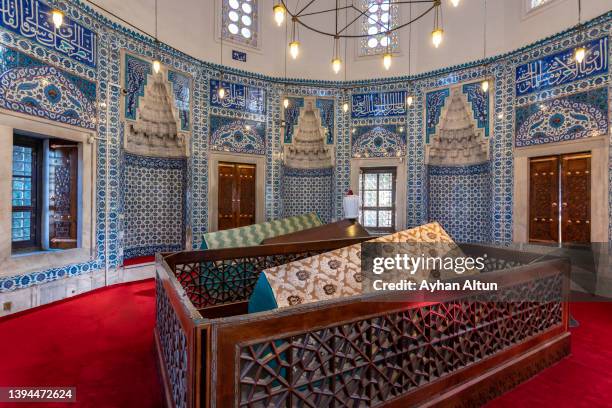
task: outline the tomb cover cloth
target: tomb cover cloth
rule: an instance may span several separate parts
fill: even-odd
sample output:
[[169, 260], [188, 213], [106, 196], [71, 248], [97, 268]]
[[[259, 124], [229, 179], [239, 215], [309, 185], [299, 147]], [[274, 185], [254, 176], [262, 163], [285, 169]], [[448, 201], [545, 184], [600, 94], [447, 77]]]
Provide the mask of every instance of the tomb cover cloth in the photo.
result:
[[201, 249], [213, 249], [255, 246], [260, 244], [265, 239], [295, 232], [319, 226], [323, 224], [319, 216], [314, 212], [305, 214], [242, 227], [208, 233], [204, 234]]
[[[278, 308], [362, 294], [362, 283], [364, 279], [361, 268], [361, 243], [353, 245], [268, 269], [261, 273], [253, 294], [249, 303], [249, 312], [268, 310], [274, 305]], [[461, 250], [437, 221], [374, 239], [367, 242], [392, 243], [413, 243], [410, 247], [413, 256], [418, 256], [424, 253], [430, 256], [465, 256]], [[458, 276], [451, 271], [432, 271], [424, 268], [418, 272], [418, 276], [412, 276], [414, 280], [429, 279], [432, 272], [436, 273], [435, 279], [444, 279]], [[399, 246], [390, 244], [385, 256], [392, 257]], [[464, 272], [464, 276], [478, 272], [474, 270]], [[440, 249], [444, 247], [444, 253], [437, 253]], [[435, 245], [440, 243], [449, 245]]]

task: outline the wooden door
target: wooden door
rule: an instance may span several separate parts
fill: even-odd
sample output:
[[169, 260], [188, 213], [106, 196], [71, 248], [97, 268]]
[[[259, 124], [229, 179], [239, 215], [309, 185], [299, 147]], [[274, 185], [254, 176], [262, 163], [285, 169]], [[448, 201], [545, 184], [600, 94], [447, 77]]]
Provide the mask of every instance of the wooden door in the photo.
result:
[[77, 247], [77, 207], [78, 203], [77, 196], [78, 146], [64, 141], [50, 140], [49, 149], [49, 247], [55, 249], [68, 249]]
[[530, 160], [530, 185], [529, 208], [530, 219], [529, 226], [529, 238], [531, 242], [545, 242], [556, 243], [559, 239], [559, 208], [558, 204], [559, 194], [559, 160], [558, 156], [536, 158]]
[[561, 169], [562, 175], [561, 179], [562, 201], [562, 241], [568, 243], [590, 243], [590, 225], [591, 211], [590, 207], [591, 173], [591, 157], [590, 153], [580, 153], [561, 156]]
[[218, 179], [218, 230], [222, 230], [227, 229], [250, 225], [255, 223], [256, 200], [255, 175], [256, 166], [251, 164], [219, 162]]

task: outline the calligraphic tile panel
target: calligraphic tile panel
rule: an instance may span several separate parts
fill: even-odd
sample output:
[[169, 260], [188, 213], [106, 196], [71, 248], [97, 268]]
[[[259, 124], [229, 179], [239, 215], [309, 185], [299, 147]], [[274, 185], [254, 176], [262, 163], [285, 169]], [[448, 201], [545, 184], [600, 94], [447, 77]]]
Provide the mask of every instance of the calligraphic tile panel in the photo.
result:
[[356, 94], [352, 94], [352, 101], [351, 114], [352, 118], [384, 117], [395, 116], [402, 116], [406, 114], [406, 91], [392, 91], [390, 92], [383, 92]]
[[[210, 79], [210, 105], [227, 109], [233, 109], [262, 115], [266, 113], [266, 96], [263, 88], [236, 83], [223, 81], [221, 84], [219, 80]], [[219, 92], [220, 88], [224, 88], [225, 94], [223, 98], [220, 97]]]
[[55, 51], [90, 67], [96, 67], [97, 59], [97, 40], [96, 33], [83, 25], [68, 17], [64, 18], [62, 25], [59, 29], [53, 25], [51, 13], [54, 8], [40, 0], [1, 0], [0, 5], [0, 26], [21, 36], [32, 39], [41, 44]]
[[609, 61], [608, 44], [608, 36], [579, 45], [586, 49], [585, 59], [579, 64], [574, 57], [576, 46], [551, 55], [530, 62], [517, 67], [515, 76], [516, 84], [516, 95], [520, 96], [558, 86], [579, 80], [607, 73]]

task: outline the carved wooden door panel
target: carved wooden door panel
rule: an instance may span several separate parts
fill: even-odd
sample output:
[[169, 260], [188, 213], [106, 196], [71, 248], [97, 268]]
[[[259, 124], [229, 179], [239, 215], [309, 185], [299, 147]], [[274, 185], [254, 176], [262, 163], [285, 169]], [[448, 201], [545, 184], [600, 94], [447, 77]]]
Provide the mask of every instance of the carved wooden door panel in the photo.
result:
[[562, 185], [562, 241], [569, 243], [590, 243], [590, 225], [591, 211], [590, 207], [591, 173], [590, 165], [591, 163], [591, 157], [590, 153], [581, 153], [577, 154], [565, 155], [561, 157]]
[[256, 189], [255, 184], [255, 165], [250, 165], [238, 164], [238, 170], [239, 191], [238, 193], [239, 201], [237, 202], [238, 212], [238, 226], [247, 226], [255, 223], [255, 206], [256, 200], [255, 193]]
[[219, 163], [219, 168], [218, 181], [219, 185], [218, 192], [218, 230], [234, 228], [253, 224], [255, 221], [255, 165], [236, 163]]
[[529, 209], [530, 220], [529, 225], [529, 240], [532, 242], [547, 242], [556, 243], [559, 239], [559, 208], [558, 204], [559, 192], [559, 160], [557, 156], [537, 158], [530, 160], [530, 186]]
[[78, 208], [77, 191], [78, 147], [65, 142], [57, 143], [51, 140], [49, 147], [49, 242], [49, 248], [60, 249], [77, 248], [77, 221]]

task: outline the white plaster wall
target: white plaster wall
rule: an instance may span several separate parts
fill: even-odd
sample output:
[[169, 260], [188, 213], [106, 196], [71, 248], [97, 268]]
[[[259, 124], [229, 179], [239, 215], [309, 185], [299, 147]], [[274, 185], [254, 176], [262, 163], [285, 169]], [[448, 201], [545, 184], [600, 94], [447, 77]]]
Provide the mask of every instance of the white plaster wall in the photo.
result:
[[[420, 73], [480, 59], [483, 55], [483, 0], [461, 0], [459, 8], [453, 8], [448, 0], [443, 0], [443, 15], [445, 38], [440, 48], [436, 49], [431, 45], [430, 36], [434, 17], [430, 14], [413, 27], [412, 53], [412, 73]], [[577, 23], [577, 0], [553, 0], [553, 4], [524, 17], [524, 0], [487, 0], [487, 56], [508, 52], [573, 26]], [[218, 0], [159, 0], [159, 40], [198, 59], [220, 63], [220, 45], [214, 30], [219, 23]], [[260, 50], [248, 50], [248, 61], [244, 63], [231, 60], [231, 50], [244, 48], [224, 42], [224, 65], [255, 72], [281, 77], [284, 73], [285, 27], [278, 28], [273, 20], [272, 13], [273, 0], [260, 0]], [[332, 39], [301, 29], [300, 38], [302, 45], [301, 55], [296, 62], [288, 58], [287, 76], [295, 78], [324, 79], [343, 79], [345, 74], [334, 75], [330, 66], [332, 51]], [[365, 79], [382, 76], [408, 75], [408, 28], [401, 30], [401, 54], [394, 59], [392, 67], [389, 71], [383, 71], [381, 58], [355, 58], [355, 45], [349, 43], [347, 79]], [[151, 34], [155, 30], [154, 0], [97, 0], [97, 3]], [[612, 9], [612, 0], [583, 0], [583, 20], [593, 18]], [[415, 5], [413, 11], [414, 16], [426, 5]], [[321, 20], [316, 24], [331, 27], [332, 23]], [[295, 6], [296, 0], [288, 0], [289, 4]], [[407, 6], [401, 6], [403, 11], [407, 11]]]

